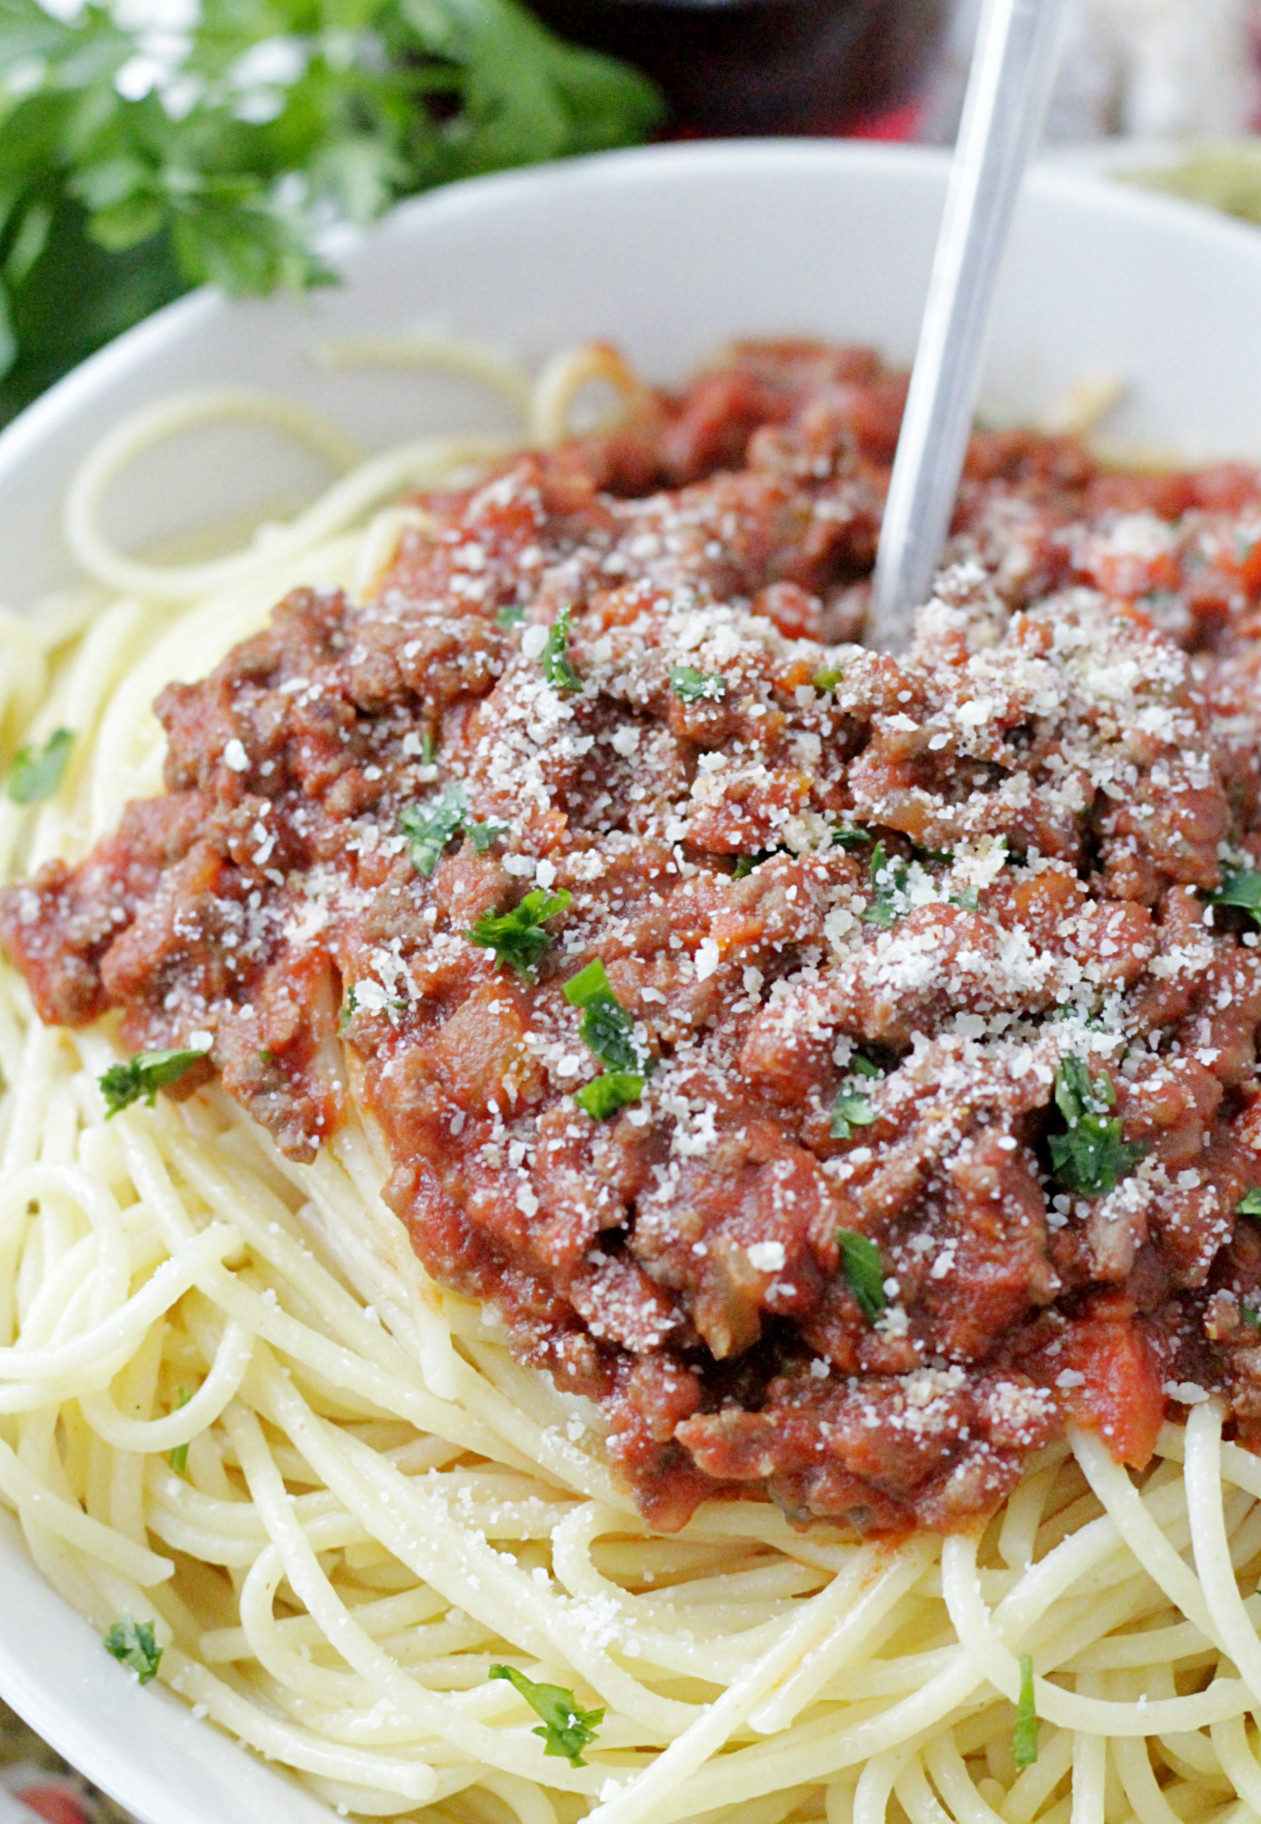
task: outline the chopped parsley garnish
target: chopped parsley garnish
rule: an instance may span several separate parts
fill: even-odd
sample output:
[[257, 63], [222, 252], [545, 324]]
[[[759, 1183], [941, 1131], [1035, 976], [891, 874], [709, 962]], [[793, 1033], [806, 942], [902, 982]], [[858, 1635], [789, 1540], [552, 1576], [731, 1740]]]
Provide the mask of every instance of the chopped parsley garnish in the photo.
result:
[[154, 1105], [157, 1090], [176, 1082], [207, 1055], [206, 1051], [187, 1049], [138, 1053], [128, 1063], [111, 1065], [99, 1078], [99, 1085], [106, 1102], [108, 1119], [143, 1097], [150, 1106]]
[[429, 766], [434, 764], [436, 756], [436, 745], [432, 731], [426, 730], [421, 738], [421, 746], [420, 757], [422, 765]]
[[974, 911], [979, 910], [979, 893], [976, 885], [969, 885], [956, 894], [950, 896], [950, 903], [967, 910]]
[[863, 913], [863, 920], [884, 928], [890, 927], [909, 910], [905, 890], [909, 872], [908, 865], [900, 859], [889, 859], [884, 841], [876, 843], [870, 864], [870, 879], [876, 895]]
[[867, 831], [859, 827], [842, 827], [834, 830], [832, 834], [832, 844], [843, 848], [846, 852], [868, 845], [873, 839], [872, 835]]
[[1029, 1654], [1021, 1654], [1020, 1659], [1020, 1688], [1012, 1739], [1013, 1760], [1017, 1769], [1022, 1770], [1035, 1763], [1038, 1757], [1037, 1737], [1038, 1721], [1035, 1705], [1033, 1661]]
[[426, 877], [432, 875], [445, 848], [462, 826], [468, 810], [467, 794], [460, 784], [450, 786], [427, 806], [407, 805], [399, 813], [399, 823], [409, 840], [411, 860], [418, 873]]
[[489, 1668], [489, 1679], [507, 1679], [543, 1721], [531, 1732], [544, 1739], [544, 1754], [567, 1758], [574, 1768], [585, 1766], [582, 1750], [595, 1740], [597, 1731], [605, 1716], [605, 1708], [584, 1709], [569, 1689], [535, 1681], [512, 1667], [496, 1663]]
[[596, 959], [566, 983], [563, 992], [570, 1004], [585, 1011], [580, 1033], [588, 1048], [614, 1071], [632, 1071], [643, 1062], [634, 1041], [632, 1017], [617, 1000], [610, 983], [602, 960]]
[[1225, 875], [1221, 889], [1205, 895], [1210, 905], [1242, 909], [1249, 912], [1256, 923], [1261, 924], [1261, 872], [1247, 867]]
[[134, 1671], [141, 1685], [151, 1682], [157, 1675], [163, 1650], [156, 1642], [153, 1622], [136, 1623], [128, 1616], [112, 1624], [104, 1638], [104, 1645], [107, 1652], [122, 1664]]
[[704, 673], [693, 667], [682, 665], [671, 666], [669, 677], [670, 687], [683, 702], [693, 703], [703, 700], [718, 702], [725, 696], [727, 687], [726, 679], [719, 673]]
[[1253, 1187], [1245, 1194], [1236, 1207], [1238, 1214], [1255, 1219], [1261, 1219], [1261, 1187]]
[[851, 1138], [853, 1128], [869, 1126], [879, 1118], [867, 1097], [857, 1092], [842, 1090], [835, 1099], [831, 1117], [831, 1133], [833, 1138], [844, 1140]]
[[573, 1092], [574, 1099], [594, 1121], [607, 1119], [624, 1107], [636, 1103], [641, 1097], [646, 1081], [644, 1074], [624, 1071], [605, 1071]]
[[639, 1098], [653, 1064], [635, 1043], [633, 1018], [615, 997], [602, 959], [596, 959], [564, 985], [563, 992], [570, 1004], [584, 1011], [580, 1037], [607, 1068], [602, 1075], [575, 1092], [575, 1098], [593, 1119], [604, 1118]]
[[821, 668], [812, 679], [813, 688], [819, 691], [834, 693], [844, 674], [843, 665]]
[[357, 1010], [358, 1002], [355, 986], [351, 985], [339, 1013], [338, 1022], [338, 1033], [344, 1033], [347, 1029], [351, 1019]]
[[497, 624], [502, 627], [509, 627], [519, 625], [524, 621], [526, 609], [524, 603], [513, 603], [501, 607], [497, 612], [495, 618]]
[[1104, 1112], [1115, 1104], [1115, 1090], [1106, 1070], [1091, 1078], [1085, 1062], [1074, 1056], [1063, 1059], [1056, 1077], [1055, 1102], [1068, 1127], [1066, 1133], [1049, 1135], [1048, 1143], [1055, 1176], [1069, 1191], [1090, 1197], [1106, 1194], [1137, 1165], [1145, 1149], [1122, 1139], [1123, 1124], [1120, 1118]]
[[463, 826], [463, 833], [473, 844], [475, 850], [478, 855], [485, 854], [492, 844], [506, 833], [507, 826], [486, 822], [482, 822], [466, 819]]
[[[186, 1472], [189, 1444], [186, 1442], [173, 1448], [169, 1454], [170, 1466], [175, 1473], [182, 1475]], [[183, 1385], [177, 1389], [171, 1412], [176, 1411], [187, 1405], [192, 1396], [190, 1390]]]
[[41, 749], [27, 743], [17, 750], [7, 779], [7, 794], [12, 802], [23, 807], [45, 801], [55, 795], [65, 775], [74, 741], [74, 733], [63, 727], [55, 730]]
[[1255, 1330], [1261, 1331], [1261, 1311], [1254, 1308], [1241, 1307], [1241, 1318], [1247, 1325]]
[[774, 856], [779, 851], [771, 850], [758, 850], [749, 855], [738, 857], [732, 875], [733, 880], [747, 878], [760, 865]]
[[546, 922], [565, 911], [571, 903], [570, 892], [563, 890], [551, 895], [539, 887], [525, 895], [517, 907], [504, 914], [486, 913], [464, 934], [471, 942], [494, 951], [497, 966], [507, 963], [522, 975], [532, 976], [542, 957], [555, 941], [545, 928]]
[[568, 656], [570, 606], [559, 611], [551, 625], [541, 659], [547, 682], [562, 694], [572, 694], [582, 689], [582, 681]]
[[886, 1307], [887, 1301], [884, 1289], [884, 1271], [879, 1249], [868, 1237], [844, 1228], [837, 1228], [836, 1235], [840, 1251], [842, 1270], [847, 1284], [868, 1323], [874, 1323]]
[[399, 823], [409, 840], [411, 861], [419, 874], [431, 877], [447, 845], [458, 834], [467, 835], [480, 855], [506, 831], [506, 826], [490, 823], [479, 823], [471, 817], [467, 791], [461, 783], [454, 783], [426, 805], [407, 805], [399, 812]]
[[861, 1053], [855, 1053], [850, 1060], [850, 1068], [852, 1072], [871, 1078], [879, 1078], [882, 1073], [879, 1066]]

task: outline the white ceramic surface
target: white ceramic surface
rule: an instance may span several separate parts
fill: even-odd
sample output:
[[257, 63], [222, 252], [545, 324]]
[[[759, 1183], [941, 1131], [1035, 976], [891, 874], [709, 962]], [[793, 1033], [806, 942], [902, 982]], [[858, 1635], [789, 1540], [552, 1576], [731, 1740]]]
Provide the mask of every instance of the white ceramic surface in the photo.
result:
[[[178, 303], [88, 362], [0, 436], [0, 600], [21, 606], [70, 571], [58, 529], [58, 503], [76, 460], [129, 410], [176, 390], [218, 382], [263, 385], [316, 405], [373, 448], [422, 432], [502, 423], [496, 406], [459, 381], [415, 374], [319, 372], [307, 352], [323, 336], [425, 328], [467, 332], [535, 362], [566, 341], [593, 335], [618, 342], [648, 376], [676, 378], [725, 339], [744, 333], [807, 333], [868, 342], [901, 361], [912, 354], [944, 185], [945, 157], [932, 152], [819, 142], [659, 147], [461, 185], [403, 208], [346, 254], [347, 285], [309, 300], [227, 305], [205, 294]], [[1130, 387], [1108, 430], [1115, 438], [1195, 456], [1261, 454], [1261, 234], [1188, 207], [1049, 168], [1034, 173], [1022, 201], [994, 329], [983, 404], [996, 417], [1029, 416], [1086, 375], [1110, 372]], [[56, 1746], [148, 1824], [330, 1824], [331, 1814], [154, 1687], [141, 1691], [31, 1568], [15, 1525], [0, 1515], [0, 1692]], [[153, 492], [126, 530], [139, 541], [244, 506], [246, 494], [310, 482], [310, 463], [249, 459], [222, 443], [214, 465], [168, 456], [148, 467]]]

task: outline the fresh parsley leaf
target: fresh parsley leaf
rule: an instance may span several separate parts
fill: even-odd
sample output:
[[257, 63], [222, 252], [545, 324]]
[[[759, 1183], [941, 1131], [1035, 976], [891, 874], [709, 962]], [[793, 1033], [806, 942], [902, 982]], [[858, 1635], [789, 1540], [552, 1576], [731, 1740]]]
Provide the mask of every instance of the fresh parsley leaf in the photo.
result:
[[409, 840], [411, 861], [419, 874], [431, 877], [444, 850], [460, 829], [468, 812], [467, 792], [461, 784], [453, 784], [435, 799], [424, 805], [407, 805], [399, 813], [399, 823]]
[[1261, 1187], [1253, 1187], [1245, 1194], [1236, 1207], [1238, 1214], [1255, 1219], [1261, 1219]]
[[1089, 1197], [1106, 1194], [1137, 1165], [1145, 1150], [1141, 1145], [1124, 1142], [1122, 1119], [1104, 1113], [1115, 1104], [1115, 1090], [1106, 1070], [1092, 1078], [1085, 1063], [1074, 1055], [1063, 1059], [1056, 1076], [1055, 1103], [1066, 1124], [1066, 1132], [1047, 1137], [1055, 1176], [1069, 1191]]
[[586, 1004], [581, 1030], [581, 1035], [588, 1048], [610, 1068], [621, 1071], [633, 1070], [641, 1063], [640, 1054], [634, 1042], [633, 1023], [630, 1015], [611, 995], [595, 999]]
[[7, 415], [100, 344], [190, 287], [208, 279], [240, 294], [304, 288], [330, 281], [321, 239], [337, 224], [364, 225], [401, 197], [450, 179], [641, 140], [661, 118], [661, 100], [645, 76], [602, 55], [564, 43], [514, 0], [356, 0], [355, 5], [310, 7], [304, 0], [205, 0], [155, 45], [151, 14], [97, 0], [52, 12], [33, 0], [4, 0], [0, 8], [0, 71], [21, 70], [24, 80], [0, 94], [0, 299], [0, 417]]
[[844, 671], [843, 666], [838, 665], [821, 668], [812, 679], [813, 688], [821, 692], [835, 693], [836, 689], [843, 677]]
[[468, 836], [479, 854], [485, 853], [491, 844], [505, 834], [507, 826], [490, 823], [480, 823], [471, 818], [467, 790], [458, 782], [449, 786], [435, 799], [424, 805], [407, 805], [399, 812], [399, 824], [409, 839], [411, 861], [418, 872], [425, 877], [431, 877], [447, 845], [458, 833]]
[[606, 1070], [573, 1092], [574, 1099], [593, 1120], [604, 1120], [626, 1106], [639, 1101], [647, 1080], [642, 1073]]
[[358, 1001], [355, 987], [352, 983], [348, 990], [338, 1016], [338, 1029], [340, 1035], [345, 1033], [357, 1009]]
[[884, 1289], [884, 1271], [879, 1249], [868, 1237], [844, 1228], [837, 1228], [836, 1234], [840, 1250], [842, 1271], [848, 1286], [868, 1323], [873, 1324], [886, 1308], [887, 1301]]
[[870, 879], [876, 894], [863, 912], [863, 920], [883, 928], [889, 928], [909, 910], [905, 892], [909, 871], [907, 864], [900, 859], [889, 859], [884, 841], [876, 843], [870, 864]]
[[426, 729], [421, 737], [421, 748], [420, 755], [421, 765], [430, 766], [434, 764], [436, 756], [436, 743], [432, 731]]
[[7, 794], [14, 804], [26, 806], [45, 801], [55, 795], [63, 781], [74, 741], [74, 733], [63, 727], [55, 730], [41, 749], [26, 743], [17, 750], [7, 779]]
[[526, 611], [524, 603], [514, 603], [503, 606], [497, 611], [495, 618], [497, 625], [505, 628], [518, 625], [524, 621]]
[[570, 892], [563, 890], [551, 896], [539, 887], [525, 895], [517, 907], [504, 914], [486, 913], [464, 934], [471, 942], [494, 951], [497, 966], [506, 962], [522, 975], [532, 976], [541, 958], [555, 941], [545, 928], [546, 922], [565, 911], [571, 903]]
[[203, 1050], [184, 1049], [139, 1053], [126, 1063], [112, 1065], [99, 1077], [99, 1086], [107, 1103], [107, 1120], [143, 1097], [149, 1106], [154, 1105], [157, 1090], [176, 1082], [208, 1054]]
[[466, 818], [462, 831], [473, 844], [476, 854], [485, 854], [492, 844], [507, 834], [508, 826], [491, 822], [477, 822]]
[[874, 840], [869, 832], [859, 827], [842, 827], [834, 830], [832, 834], [832, 845], [841, 847], [848, 852], [867, 845]]
[[[189, 1446], [186, 1442], [173, 1448], [169, 1454], [170, 1466], [175, 1473], [182, 1475], [186, 1472]], [[171, 1411], [176, 1411], [187, 1405], [192, 1396], [190, 1389], [181, 1385], [177, 1390]]]
[[602, 959], [597, 958], [568, 980], [563, 989], [564, 997], [574, 1007], [584, 1009], [593, 1002], [603, 999], [616, 1000]]
[[877, 1078], [883, 1075], [878, 1065], [861, 1053], [856, 1053], [851, 1056], [849, 1067], [851, 1072], [871, 1078]]
[[1017, 1769], [1022, 1770], [1035, 1763], [1038, 1757], [1037, 1735], [1038, 1725], [1035, 1703], [1033, 1661], [1030, 1654], [1021, 1654], [1020, 1659], [1020, 1680], [1019, 1695], [1012, 1739], [1013, 1760]]
[[683, 702], [692, 703], [704, 700], [718, 702], [725, 696], [727, 687], [726, 679], [719, 673], [704, 673], [694, 667], [683, 665], [671, 666], [669, 677], [670, 687]]
[[558, 612], [550, 627], [541, 658], [545, 676], [549, 684], [562, 694], [572, 694], [582, 689], [582, 681], [568, 656], [570, 608], [566, 606]]
[[544, 1754], [567, 1758], [573, 1767], [586, 1766], [582, 1750], [592, 1743], [605, 1714], [604, 1707], [588, 1710], [579, 1705], [572, 1691], [562, 1687], [535, 1681], [512, 1667], [495, 1663], [489, 1669], [489, 1679], [507, 1679], [542, 1719], [541, 1726], [531, 1731], [545, 1741]]
[[604, 1073], [575, 1093], [575, 1099], [596, 1120], [639, 1098], [653, 1063], [635, 1041], [633, 1019], [615, 997], [602, 960], [598, 958], [564, 984], [563, 993], [570, 1004], [584, 1011], [580, 1030], [584, 1043], [607, 1067]]
[[878, 1118], [867, 1097], [857, 1092], [842, 1090], [835, 1099], [831, 1119], [831, 1133], [834, 1138], [844, 1140], [851, 1138], [853, 1128], [872, 1125]]
[[136, 1623], [128, 1616], [112, 1624], [104, 1638], [105, 1650], [122, 1664], [134, 1671], [141, 1685], [151, 1682], [157, 1675], [163, 1650], [157, 1645], [153, 1621]]
[[1247, 867], [1225, 875], [1221, 889], [1206, 894], [1207, 902], [1216, 906], [1244, 909], [1249, 912], [1256, 923], [1261, 924], [1261, 872]]
[[580, 1034], [590, 1050], [612, 1069], [625, 1071], [642, 1068], [644, 1060], [634, 1041], [634, 1021], [615, 996], [602, 960], [597, 958], [564, 985], [563, 992], [569, 1003], [585, 1012]]
[[971, 911], [977, 911], [979, 907], [979, 895], [978, 888], [974, 885], [968, 885], [958, 893], [950, 896], [950, 903]]
[[1255, 1308], [1243, 1306], [1240, 1312], [1243, 1321], [1251, 1328], [1261, 1331], [1261, 1312]]

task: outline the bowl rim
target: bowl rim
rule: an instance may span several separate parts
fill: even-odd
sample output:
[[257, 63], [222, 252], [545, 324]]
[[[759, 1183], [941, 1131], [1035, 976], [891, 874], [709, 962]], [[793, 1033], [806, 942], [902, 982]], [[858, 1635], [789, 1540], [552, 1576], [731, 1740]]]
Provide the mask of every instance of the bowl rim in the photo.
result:
[[[787, 136], [662, 143], [588, 155], [461, 180], [401, 201], [368, 229], [336, 229], [322, 249], [335, 268], [353, 264], [357, 252], [371, 238], [407, 233], [417, 217], [436, 220], [496, 206], [502, 198], [558, 195], [634, 181], [643, 168], [659, 168], [663, 182], [713, 168], [828, 168], [857, 174], [898, 165], [944, 185], [951, 157], [949, 149], [909, 144]], [[204, 285], [166, 305], [97, 350], [53, 384], [0, 431], [0, 486], [33, 445], [57, 431], [100, 392], [146, 358], [223, 312], [260, 301], [232, 299]], [[1198, 234], [1205, 242], [1248, 247], [1255, 256], [1260, 251], [1257, 228], [1185, 199], [1142, 190], [1115, 180], [1110, 162], [1075, 162], [1052, 154], [1038, 160], [1026, 175], [1029, 191], [1048, 198], [1084, 201], [1126, 217], [1180, 223], [1182, 233]]]

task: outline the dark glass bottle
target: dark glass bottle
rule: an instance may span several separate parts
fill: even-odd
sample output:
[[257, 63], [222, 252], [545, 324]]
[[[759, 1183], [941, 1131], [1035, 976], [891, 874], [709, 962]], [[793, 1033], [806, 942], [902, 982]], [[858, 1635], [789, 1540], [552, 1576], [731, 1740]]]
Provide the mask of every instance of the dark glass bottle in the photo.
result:
[[653, 76], [665, 91], [671, 110], [668, 132], [710, 135], [843, 132], [865, 124], [911, 99], [924, 76], [942, 30], [948, 0], [531, 0], [536, 12], [567, 38], [624, 57]]

